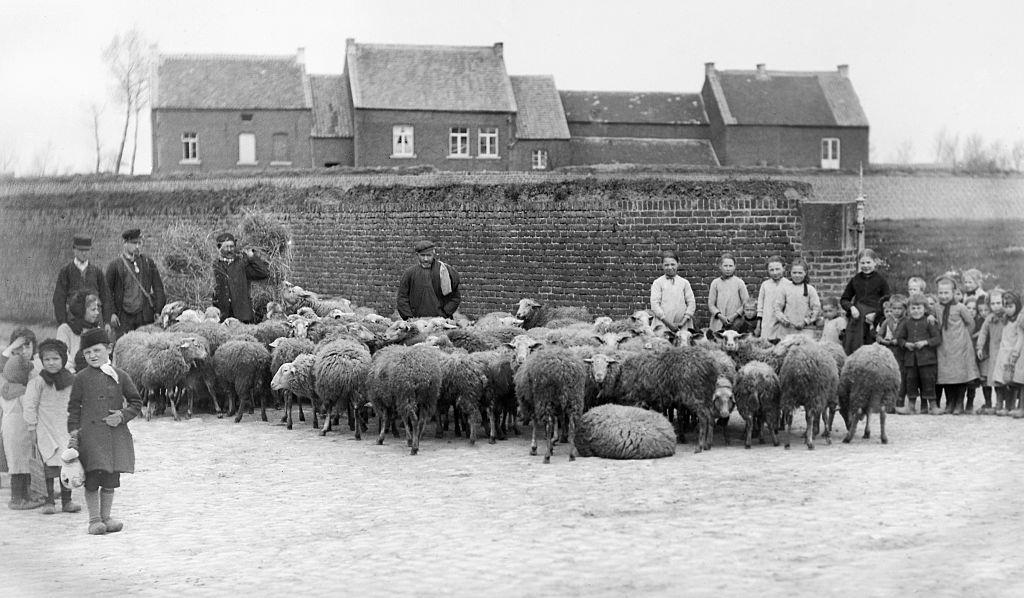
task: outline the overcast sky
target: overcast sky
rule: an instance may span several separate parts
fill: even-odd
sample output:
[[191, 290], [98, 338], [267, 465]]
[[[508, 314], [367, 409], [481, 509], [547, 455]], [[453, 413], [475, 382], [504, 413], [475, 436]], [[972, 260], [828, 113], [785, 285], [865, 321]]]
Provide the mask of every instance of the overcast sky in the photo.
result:
[[[873, 161], [890, 161], [904, 141], [912, 142], [916, 161], [931, 161], [935, 132], [944, 127], [963, 136], [976, 133], [1007, 145], [1024, 138], [1024, 75], [1022, 43], [1024, 3], [1013, 1], [932, 2], [920, 1], [686, 1], [598, 0], [563, 2], [349, 1], [177, 0], [169, 2], [94, 0], [86, 1], [0, 0], [0, 151], [15, 152], [18, 173], [25, 173], [47, 146], [61, 171], [90, 171], [94, 158], [88, 103], [106, 102], [104, 144], [115, 146], [123, 116], [109, 98], [109, 78], [99, 54], [114, 35], [135, 26], [164, 53], [289, 54], [304, 45], [309, 73], [342, 73], [346, 37], [367, 43], [486, 45], [502, 40], [509, 74], [552, 74], [560, 89], [651, 91], [700, 91], [705, 62], [715, 62], [718, 69], [750, 69], [762, 61], [771, 69], [830, 70], [845, 62], [869, 120]], [[140, 134], [138, 172], [150, 172], [148, 114]]]

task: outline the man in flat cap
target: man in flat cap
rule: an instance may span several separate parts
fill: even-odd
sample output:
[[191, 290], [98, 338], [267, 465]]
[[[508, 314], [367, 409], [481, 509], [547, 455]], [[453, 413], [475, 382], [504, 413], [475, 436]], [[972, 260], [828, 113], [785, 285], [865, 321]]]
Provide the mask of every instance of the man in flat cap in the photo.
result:
[[78, 291], [95, 294], [100, 298], [104, 322], [108, 320], [111, 312], [110, 293], [102, 270], [89, 262], [92, 245], [91, 237], [83, 235], [76, 235], [73, 239], [73, 248], [74, 256], [73, 260], [62, 268], [58, 274], [53, 297], [54, 314], [58, 325], [68, 323], [68, 300]]
[[413, 249], [417, 256], [418, 263], [405, 271], [401, 279], [397, 295], [397, 310], [403, 319], [418, 317], [437, 317], [452, 318], [461, 301], [459, 275], [453, 267], [437, 259], [435, 245], [428, 240], [421, 240], [414, 245]]
[[216, 241], [220, 254], [214, 265], [215, 287], [213, 298], [213, 306], [219, 308], [221, 321], [232, 316], [244, 323], [253, 323], [255, 316], [250, 295], [251, 281], [267, 279], [271, 273], [269, 263], [258, 254], [254, 248], [248, 247], [239, 255], [236, 250], [236, 238], [230, 233], [217, 234]]
[[153, 260], [141, 253], [142, 235], [140, 229], [128, 229], [122, 234], [123, 244], [121, 254], [109, 264], [106, 272], [107, 282], [109, 286], [113, 307], [110, 319], [111, 328], [118, 337], [141, 326], [154, 322], [165, 303], [165, 295], [161, 277]]

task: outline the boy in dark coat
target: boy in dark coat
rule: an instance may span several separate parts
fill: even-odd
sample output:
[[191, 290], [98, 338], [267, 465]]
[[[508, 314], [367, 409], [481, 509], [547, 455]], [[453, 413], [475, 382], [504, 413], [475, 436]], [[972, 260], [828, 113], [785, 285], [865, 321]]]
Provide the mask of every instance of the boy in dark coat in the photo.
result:
[[68, 447], [78, 449], [80, 461], [85, 471], [85, 498], [89, 515], [89, 533], [96, 535], [117, 532], [123, 528], [123, 523], [111, 517], [114, 491], [120, 484], [120, 473], [133, 473], [135, 460], [132, 435], [126, 424], [140, 413], [142, 404], [140, 393], [126, 372], [109, 364], [110, 342], [105, 330], [98, 328], [86, 331], [82, 336], [82, 350], [88, 366], [76, 375], [70, 394], [67, 425], [71, 438]]
[[942, 343], [941, 333], [937, 325], [927, 318], [927, 301], [923, 295], [913, 295], [908, 300], [908, 316], [901, 321], [895, 335], [897, 345], [905, 350], [902, 365], [905, 372], [905, 386], [907, 398], [905, 407], [895, 410], [901, 414], [916, 414], [914, 404], [919, 393], [921, 398], [921, 412], [926, 414], [929, 410], [934, 414], [940, 413], [936, 392], [937, 368], [938, 360], [936, 348]]
[[68, 322], [67, 301], [77, 291], [83, 291], [97, 295], [100, 299], [103, 318], [104, 323], [108, 321], [112, 313], [112, 305], [110, 291], [102, 270], [88, 261], [92, 246], [91, 237], [85, 236], [75, 236], [73, 242], [74, 259], [60, 270], [58, 274], [53, 297], [54, 316], [58, 325]]
[[158, 270], [152, 259], [140, 252], [140, 246], [142, 241], [140, 229], [128, 229], [122, 234], [123, 252], [107, 266], [106, 277], [113, 306], [110, 323], [118, 336], [153, 322], [164, 306], [166, 300], [161, 278]]
[[452, 318], [461, 301], [459, 274], [453, 267], [436, 259], [435, 246], [431, 241], [422, 240], [416, 243], [413, 248], [419, 262], [405, 271], [400, 282], [396, 302], [396, 309], [404, 320], [416, 317], [437, 317]]
[[267, 279], [270, 274], [269, 263], [260, 257], [253, 248], [247, 248], [241, 256], [235, 253], [236, 238], [229, 233], [222, 233], [215, 238], [220, 255], [214, 266], [215, 284], [213, 299], [213, 306], [219, 308], [221, 321], [233, 317], [244, 323], [252, 323], [255, 317], [250, 294], [250, 281]]

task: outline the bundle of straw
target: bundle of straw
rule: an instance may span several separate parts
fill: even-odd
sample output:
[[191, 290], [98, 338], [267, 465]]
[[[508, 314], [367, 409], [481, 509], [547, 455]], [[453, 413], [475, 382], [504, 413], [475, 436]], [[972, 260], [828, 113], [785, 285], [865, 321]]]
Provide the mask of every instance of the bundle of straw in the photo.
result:
[[168, 301], [182, 300], [190, 307], [196, 308], [209, 305], [214, 290], [213, 263], [217, 256], [217, 249], [209, 231], [194, 225], [180, 224], [169, 228], [163, 236], [166, 240], [164, 262], [166, 273], [164, 285]]
[[246, 212], [240, 223], [239, 245], [242, 249], [251, 247], [259, 250], [261, 256], [269, 262], [270, 275], [266, 280], [254, 282], [252, 286], [252, 302], [257, 319], [261, 319], [268, 301], [282, 302], [282, 287], [281, 282], [290, 278], [291, 272], [290, 261], [291, 233], [288, 228], [272, 215], [260, 212]]

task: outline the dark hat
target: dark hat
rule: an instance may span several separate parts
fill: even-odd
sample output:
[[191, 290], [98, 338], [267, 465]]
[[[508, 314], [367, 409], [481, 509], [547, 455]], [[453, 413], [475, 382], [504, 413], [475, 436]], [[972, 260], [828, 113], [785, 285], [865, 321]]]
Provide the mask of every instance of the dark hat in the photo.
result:
[[76, 235], [73, 239], [73, 247], [77, 249], [91, 249], [92, 244], [91, 237], [87, 236], [80, 235]]
[[428, 240], [421, 240], [416, 243], [413, 247], [414, 252], [419, 253], [431, 249], [435, 247], [434, 243]]
[[142, 234], [140, 229], [129, 229], [124, 231], [122, 235], [122, 239], [126, 242], [131, 241], [136, 241], [141, 239], [141, 234]]
[[89, 329], [82, 333], [80, 348], [83, 350], [98, 344], [110, 344], [109, 336], [102, 327]]
[[224, 232], [217, 235], [215, 239], [218, 246], [226, 241], [236, 242], [235, 236], [228, 232]]
[[49, 351], [57, 353], [62, 362], [62, 366], [66, 366], [68, 361], [68, 347], [64, 342], [53, 338], [47, 338], [38, 345], [38, 353], [41, 357], [44, 351]]

